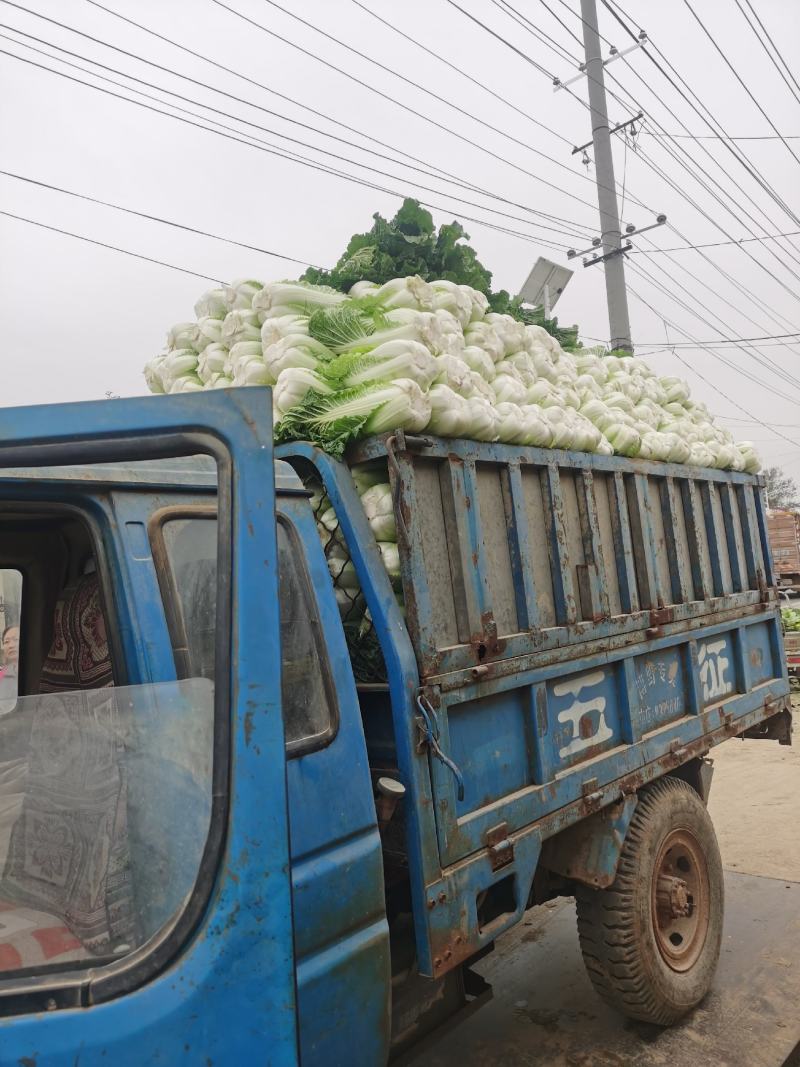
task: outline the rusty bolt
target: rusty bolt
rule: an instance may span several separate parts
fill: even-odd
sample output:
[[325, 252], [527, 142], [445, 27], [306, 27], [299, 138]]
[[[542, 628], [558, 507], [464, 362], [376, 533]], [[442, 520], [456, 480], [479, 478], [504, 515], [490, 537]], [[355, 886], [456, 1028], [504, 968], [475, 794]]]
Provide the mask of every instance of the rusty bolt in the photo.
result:
[[439, 956], [434, 959], [434, 964], [435, 968], [440, 968], [442, 964], [442, 960]]
[[428, 908], [429, 910], [433, 909], [436, 905], [436, 901], [434, 898], [430, 898], [427, 903]]
[[445, 950], [443, 955], [446, 960], [450, 959], [452, 955], [452, 952], [449, 948]]
[[458, 945], [459, 943], [460, 945], [462, 941], [462, 937], [459, 933], [454, 939], [454, 943]]
[[441, 904], [445, 903], [446, 899], [447, 899], [446, 895], [447, 894], [443, 891], [439, 893], [438, 898], [437, 898], [439, 903]]

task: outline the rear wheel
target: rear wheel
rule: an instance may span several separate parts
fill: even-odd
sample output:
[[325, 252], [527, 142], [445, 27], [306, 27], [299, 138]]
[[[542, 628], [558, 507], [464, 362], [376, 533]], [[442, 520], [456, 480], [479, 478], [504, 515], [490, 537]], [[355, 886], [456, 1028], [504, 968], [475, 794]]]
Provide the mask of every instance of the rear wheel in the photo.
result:
[[615, 882], [605, 891], [580, 886], [577, 894], [578, 930], [584, 961], [595, 989], [606, 1001], [632, 1018], [662, 1025], [671, 1025], [700, 1002], [711, 986], [720, 953], [724, 898], [722, 865], [713, 825], [702, 800], [686, 782], [667, 777], [642, 790], [621, 854]]

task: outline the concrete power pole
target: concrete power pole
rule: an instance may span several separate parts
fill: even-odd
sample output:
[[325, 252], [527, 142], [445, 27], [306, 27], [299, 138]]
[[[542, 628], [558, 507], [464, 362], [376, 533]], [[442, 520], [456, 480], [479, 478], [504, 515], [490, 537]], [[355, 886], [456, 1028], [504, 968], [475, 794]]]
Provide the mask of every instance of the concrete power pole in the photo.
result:
[[597, 26], [597, 13], [595, 0], [581, 0], [586, 72], [590, 108], [595, 167], [601, 231], [611, 344], [612, 349], [633, 350], [629, 318], [624, 268], [624, 255], [620, 252], [621, 236], [604, 78], [604, 68]]

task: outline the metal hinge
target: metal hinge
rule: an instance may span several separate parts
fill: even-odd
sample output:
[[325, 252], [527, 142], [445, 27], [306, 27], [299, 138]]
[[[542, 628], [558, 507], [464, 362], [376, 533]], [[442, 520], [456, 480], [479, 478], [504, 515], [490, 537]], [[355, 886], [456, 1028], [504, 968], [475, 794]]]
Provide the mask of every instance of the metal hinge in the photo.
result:
[[504, 822], [486, 832], [485, 839], [492, 870], [496, 871], [512, 863], [514, 859], [514, 845], [508, 835], [508, 824]]

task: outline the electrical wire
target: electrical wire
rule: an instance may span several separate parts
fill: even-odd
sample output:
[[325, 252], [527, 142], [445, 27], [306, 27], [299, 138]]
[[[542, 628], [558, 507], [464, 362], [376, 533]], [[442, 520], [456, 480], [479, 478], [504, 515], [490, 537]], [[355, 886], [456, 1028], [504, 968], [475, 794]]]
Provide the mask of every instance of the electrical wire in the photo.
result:
[[[724, 247], [762, 241], [766, 239], [776, 239], [784, 237], [800, 236], [800, 230], [780, 234], [766, 235], [754, 238], [741, 238], [737, 240], [696, 244], [688, 244], [665, 248], [655, 247], [645, 254], [650, 255], [690, 250], [694, 251], [709, 248]], [[627, 254], [642, 254], [640, 250], [633, 249]]]
[[[395, 159], [295, 119], [250, 100], [243, 98], [105, 41], [37, 12], [11, 0], [0, 0], [8, 5], [118, 53], [207, 90], [211, 91], [313, 132], [413, 169], [420, 169]], [[187, 53], [318, 116], [426, 167], [422, 160], [314, 109], [309, 107], [201, 54], [169, 38], [106, 7], [97, 0], [84, 0], [89, 4]], [[423, 173], [437, 171], [458, 186], [469, 189], [527, 211], [531, 214], [572, 225], [571, 220], [548, 214], [515, 202], [462, 180], [456, 176], [429, 163]], [[23, 36], [132, 80], [142, 82], [134, 76], [121, 72], [16, 28], [0, 24]], [[161, 91], [180, 96], [171, 90], [158, 87]], [[199, 105], [211, 110], [210, 105]]]
[[509, 107], [520, 116], [544, 130], [567, 146], [572, 148], [572, 142], [554, 129], [546, 125], [508, 100], [485, 84], [474, 77], [461, 67], [440, 55], [390, 22], [360, 0], [351, 0], [357, 7], [392, 31], [430, 56], [472, 83], [501, 103]]
[[[671, 139], [678, 138], [696, 140], [712, 140], [721, 139], [723, 135], [715, 134], [692, 134], [658, 133], [646, 130], [641, 132], [647, 136], [666, 137]], [[759, 141], [781, 140], [781, 136], [771, 135], [727, 135], [729, 140], [734, 141], [744, 141], [748, 140]], [[800, 135], [782, 135], [785, 140], [800, 140]]]
[[[0, 54], [4, 55], [126, 102], [172, 119], [287, 160], [307, 166], [314, 170], [336, 176], [353, 183], [401, 198], [406, 194], [397, 190], [391, 189], [310, 160], [296, 153], [280, 151], [274, 147], [266, 147], [266, 143], [248, 135], [238, 136], [215, 129], [130, 98], [90, 83], [61, 71], [57, 71], [31, 60], [0, 49]], [[547, 240], [513, 230], [461, 213], [459, 217], [496, 231], [525, 240], [531, 243], [556, 248], [560, 247]], [[448, 211], [448, 208], [428, 201], [420, 201], [424, 206], [440, 211]]]
[[[691, 95], [697, 100], [697, 105], [692, 101], [645, 46], [641, 49], [649, 60], [701, 119], [708, 128], [715, 132], [723, 131], [724, 137], [722, 142], [737, 161], [770, 197], [799, 225], [800, 220], [766, 180], [756, 171], [748, 160], [732, 141], [722, 126], [671, 63], [657, 45], [648, 42], [649, 47], [654, 50]], [[603, 4], [631, 38], [637, 42], [638, 38], [617, 11], [630, 20], [617, 0], [600, 0]], [[713, 156], [704, 149], [709, 156], [716, 163]], [[716, 129], [706, 115], [716, 124]], [[677, 119], [674, 113], [668, 109], [673, 117]], [[680, 123], [688, 134], [688, 129]], [[706, 114], [701, 111], [701, 106]]]
[[752, 13], [755, 19], [772, 47], [775, 54], [779, 57], [796, 88], [800, 91], [800, 86], [786, 61], [783, 57], [777, 46], [758, 15], [750, 0], [745, 0], [745, 2]]
[[691, 13], [706, 36], [751, 100], [768, 123], [773, 132], [778, 135], [792, 157], [800, 164], [800, 158], [794, 151], [774, 124], [771, 118], [761, 105], [729, 59], [714, 37], [707, 28], [688, 0], [682, 0]]
[[551, 82], [555, 80], [555, 75], [510, 42], [497, 33], [475, 16], [466, 10], [453, 0], [447, 0], [445, 1], [455, 8], [463, 15], [479, 26], [487, 33], [501, 42], [517, 54], [522, 59], [540, 73], [547, 77]]
[[519, 12], [506, 0], [490, 0], [493, 4], [538, 41], [555, 52], [562, 60], [574, 65], [577, 69], [580, 65], [580, 60], [569, 52], [559, 44], [543, 35], [526, 17]]
[[[693, 365], [688, 363], [678, 352], [674, 350], [673, 355], [695, 375], [712, 388], [717, 395], [721, 396], [733, 406], [752, 418], [753, 413], [734, 400], [720, 388], [718, 383], [712, 382], [707, 378]], [[669, 325], [675, 331], [694, 342], [694, 347], [705, 347], [704, 344], [700, 344], [685, 331], [669, 320], [633, 288], [629, 286], [630, 293], [652, 312], [665, 326]], [[796, 442], [765, 422], [756, 418], [752, 421], [795, 446]], [[670, 343], [670, 349], [686, 346]]]
[[[775, 67], [796, 102], [800, 104], [800, 96], [778, 63], [773, 52], [767, 47], [747, 13], [739, 0], [734, 0], [735, 3], [748, 25], [769, 59]], [[787, 138], [780, 137], [783, 141], [787, 140]]]
[[[102, 64], [96, 64], [103, 69], [110, 70], [119, 75], [175, 97], [179, 99], [259, 130], [284, 139], [350, 164], [399, 181], [408, 181], [408, 178], [357, 161], [287, 135], [275, 130], [206, 104], [170, 90], [124, 73]], [[11, 41], [58, 62], [62, 63], [79, 71], [134, 93], [205, 121], [212, 121], [223, 128], [232, 132], [241, 132], [234, 128], [180, 107], [159, 97], [148, 94], [117, 81], [103, 76], [56, 56], [52, 56], [40, 49], [19, 41], [0, 33], [0, 38]], [[547, 230], [566, 236], [575, 236], [573, 232], [550, 226], [537, 220], [522, 218], [489, 206], [478, 203], [456, 195], [447, 190], [435, 189], [425, 185], [414, 178], [412, 184], [425, 191], [448, 196], [457, 201], [527, 225], [537, 225], [542, 229]], [[84, 62], [95, 63], [87, 57], [79, 56]], [[259, 142], [269, 146], [269, 142]], [[401, 162], [400, 166], [408, 166]], [[563, 249], [569, 247], [562, 244]], [[68, 54], [77, 55], [70, 51]]]
[[155, 215], [130, 208], [99, 198], [6, 170], [0, 170], [0, 176], [52, 191], [140, 218], [172, 227], [186, 232], [205, 237], [264, 255], [289, 261], [303, 266], [319, 268], [317, 264], [291, 256], [197, 228]]
[[15, 214], [4, 210], [0, 210], [0, 215], [28, 224], [82, 241], [138, 259], [205, 280], [214, 282], [220, 285], [228, 284], [223, 280], [216, 278], [179, 266], [147, 256], [104, 242], [78, 234], [32, 219]]
[[[585, 207], [595, 209], [592, 203], [510, 160], [452, 128], [421, 112], [314, 53], [229, 5], [222, 0], [210, 0], [214, 4], [330, 69], [335, 71], [427, 123], [469, 145], [494, 159], [573, 200]], [[529, 144], [471, 114], [438, 94], [384, 65], [295, 14], [283, 8], [272, 0], [262, 0], [351, 52], [473, 120], [483, 127], [506, 138], [521, 147], [541, 157], [580, 180], [589, 180], [570, 167]]]

